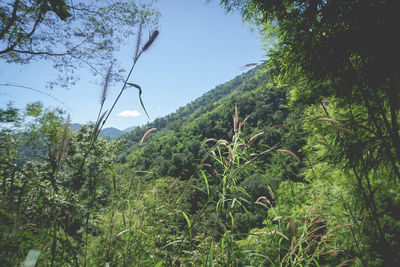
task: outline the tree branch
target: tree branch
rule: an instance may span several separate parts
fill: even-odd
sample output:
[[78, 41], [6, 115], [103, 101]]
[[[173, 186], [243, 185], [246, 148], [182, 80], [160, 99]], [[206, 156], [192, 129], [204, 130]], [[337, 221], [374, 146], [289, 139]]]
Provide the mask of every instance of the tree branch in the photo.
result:
[[[13, 51], [17, 51], [13, 49], [20, 43], [20, 42], [23, 37], [24, 37], [28, 38], [32, 36], [36, 30], [36, 29], [42, 18], [43, 10], [43, 6], [41, 6], [39, 12], [37, 19], [36, 19], [31, 31], [27, 34], [20, 34], [11, 46], [2, 51], [0, 51], [0, 55], [3, 54]], [[11, 35], [9, 38], [10, 41], [11, 37]]]
[[65, 104], [65, 103], [53, 96], [49, 94], [44, 92], [30, 87], [19, 85], [10, 84], [6, 83], [8, 84], [0, 84], [0, 87], [15, 87], [25, 89], [31, 90], [36, 92], [47, 96], [51, 98], [61, 104], [65, 107], [70, 111], [72, 110]]
[[17, 11], [19, 3], [19, 0], [15, 0], [14, 4], [13, 5], [13, 9], [11, 17], [4, 29], [0, 32], [0, 40], [2, 39], [9, 30], [14, 22], [16, 21], [17, 17]]
[[[60, 53], [54, 53], [46, 51], [34, 51], [24, 50], [12, 49], [13, 52], [15, 52], [23, 54], [40, 55], [58, 56], [62, 56], [71, 55], [71, 53], [69, 51]], [[0, 51], [0, 54], [3, 54], [3, 51]]]

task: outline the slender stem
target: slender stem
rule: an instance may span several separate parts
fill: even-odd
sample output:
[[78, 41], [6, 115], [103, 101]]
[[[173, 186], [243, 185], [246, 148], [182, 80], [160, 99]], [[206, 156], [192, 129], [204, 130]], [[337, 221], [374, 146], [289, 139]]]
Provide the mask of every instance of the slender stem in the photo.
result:
[[133, 64], [129, 72], [121, 90], [119, 94], [115, 100], [111, 108], [107, 114], [101, 125], [99, 129], [100, 132], [104, 125], [108, 119], [115, 106], [122, 94], [125, 89], [129, 79], [138, 60], [143, 52], [143, 49], [137, 56], [135, 59]]

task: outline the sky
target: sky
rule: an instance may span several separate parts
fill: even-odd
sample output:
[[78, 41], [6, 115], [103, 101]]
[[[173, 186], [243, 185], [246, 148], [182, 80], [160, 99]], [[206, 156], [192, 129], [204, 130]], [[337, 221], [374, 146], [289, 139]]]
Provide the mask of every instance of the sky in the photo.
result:
[[[249, 25], [243, 23], [239, 14], [228, 13], [219, 6], [219, 0], [213, 0], [208, 3], [204, 0], [159, 0], [155, 4], [155, 8], [159, 9], [161, 15], [158, 29], [160, 33], [155, 42], [140, 58], [131, 77], [130, 82], [140, 85], [143, 91], [142, 98], [150, 117], [149, 121], [141, 106], [136, 89], [125, 90], [105, 126], [118, 128], [122, 130], [129, 127], [143, 125], [150, 121], [174, 112], [180, 107], [184, 106], [217, 86], [230, 80], [244, 72], [240, 67], [249, 63], [259, 63], [265, 59], [265, 53], [259, 34]], [[6, 103], [13, 102], [15, 107], [22, 108], [28, 103], [39, 101], [47, 107], [60, 107], [70, 114], [73, 123], [86, 123], [96, 119], [99, 108], [99, 100], [102, 87], [98, 79], [86, 71], [82, 71], [79, 82], [75, 86], [71, 86], [67, 89], [61, 88], [48, 89], [45, 84], [57, 74], [46, 62], [41, 61], [25, 65], [10, 65], [0, 61], [0, 84], [10, 83], [35, 89], [43, 93], [24, 88], [0, 86], [0, 106], [4, 107]], [[118, 56], [122, 65], [129, 69], [133, 55], [136, 38], [132, 37], [131, 46], [121, 49]], [[109, 108], [121, 88], [122, 84], [115, 84], [110, 88], [105, 108]]]

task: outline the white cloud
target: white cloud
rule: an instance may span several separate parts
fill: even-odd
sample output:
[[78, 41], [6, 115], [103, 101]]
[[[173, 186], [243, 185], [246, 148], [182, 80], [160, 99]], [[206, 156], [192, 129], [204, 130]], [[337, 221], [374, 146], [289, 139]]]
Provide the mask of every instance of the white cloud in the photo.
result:
[[117, 114], [118, 116], [125, 117], [137, 117], [142, 115], [141, 113], [135, 110], [126, 110], [124, 111], [123, 111]]

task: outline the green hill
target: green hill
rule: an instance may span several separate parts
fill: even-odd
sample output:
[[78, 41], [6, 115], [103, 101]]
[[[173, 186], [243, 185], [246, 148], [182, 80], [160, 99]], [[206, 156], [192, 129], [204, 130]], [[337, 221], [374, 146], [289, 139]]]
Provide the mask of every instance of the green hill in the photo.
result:
[[[285, 89], [277, 89], [269, 86], [267, 80], [268, 74], [264, 67], [257, 67], [243, 74], [224, 84], [220, 85], [189, 104], [180, 108], [174, 113], [141, 127], [123, 136], [125, 140], [124, 149], [119, 161], [125, 168], [146, 171], [143, 175], [149, 179], [167, 176], [177, 177], [188, 180], [196, 171], [198, 167], [203, 161], [207, 151], [201, 147], [202, 142], [208, 138], [231, 140], [234, 134], [233, 125], [233, 116], [237, 105], [240, 120], [248, 119], [242, 130], [247, 139], [260, 132], [265, 132], [256, 140], [260, 147], [277, 145], [295, 152], [305, 143], [301, 139], [301, 133], [297, 129], [295, 135], [287, 133], [290, 128], [298, 128], [294, 113], [287, 108], [287, 93]], [[281, 179], [285, 176], [286, 178], [299, 179], [296, 168], [289, 163], [280, 173], [273, 172], [269, 174], [277, 177], [270, 177]], [[157, 131], [151, 133], [142, 146], [140, 140], [147, 130], [157, 127]], [[265, 169], [274, 160], [270, 157], [265, 159]]]
[[[115, 138], [120, 136], [126, 133], [128, 133], [134, 130], [138, 126], [132, 126], [122, 130], [113, 127], [109, 127], [105, 128], [100, 131], [99, 136], [102, 137]], [[78, 131], [83, 125], [84, 124], [75, 123], [73, 123], [69, 125], [69, 128], [74, 131]]]

